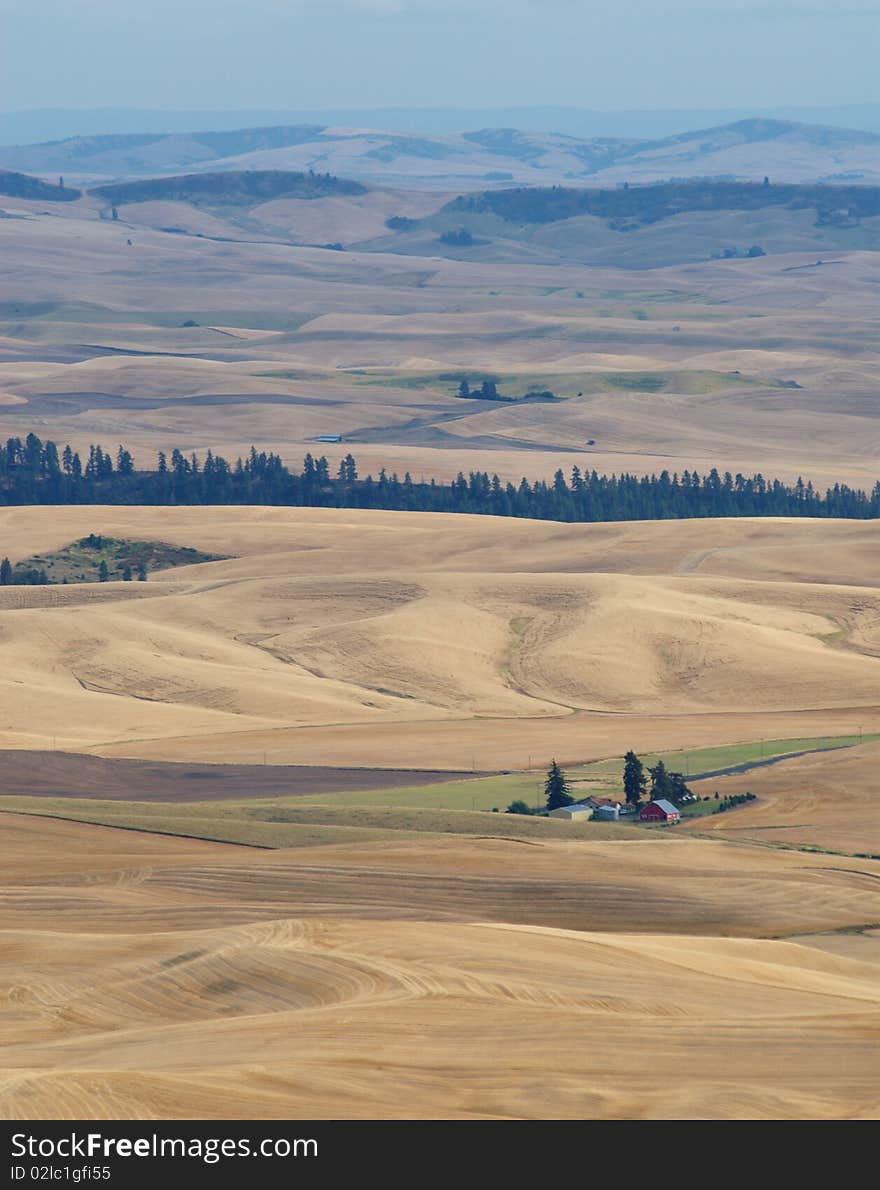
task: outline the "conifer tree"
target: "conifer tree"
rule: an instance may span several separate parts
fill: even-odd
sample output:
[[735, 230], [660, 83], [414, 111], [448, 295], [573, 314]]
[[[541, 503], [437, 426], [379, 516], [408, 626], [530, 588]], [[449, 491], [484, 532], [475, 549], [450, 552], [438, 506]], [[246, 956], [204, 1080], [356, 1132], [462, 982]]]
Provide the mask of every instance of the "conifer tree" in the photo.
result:
[[549, 769], [545, 783], [544, 790], [546, 801], [546, 809], [549, 811], [572, 804], [574, 800], [570, 793], [570, 786], [557, 762], [554, 758]]
[[626, 753], [623, 780], [626, 803], [637, 807], [641, 798], [645, 793], [647, 785], [647, 779], [642, 762], [636, 754], [631, 750]]
[[662, 760], [658, 760], [657, 764], [649, 769], [652, 784], [651, 793], [652, 800], [664, 799], [669, 800], [671, 791], [669, 774]]

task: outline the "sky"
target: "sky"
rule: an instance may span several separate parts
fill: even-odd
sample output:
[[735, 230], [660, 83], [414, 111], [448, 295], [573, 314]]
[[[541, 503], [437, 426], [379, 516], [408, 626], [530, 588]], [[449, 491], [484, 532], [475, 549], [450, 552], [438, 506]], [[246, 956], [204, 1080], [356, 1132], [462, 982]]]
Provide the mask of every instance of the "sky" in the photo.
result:
[[880, 101], [880, 0], [515, 0], [0, 0], [0, 112], [53, 108], [319, 109], [328, 107], [569, 105], [602, 110], [747, 107], [863, 103]]

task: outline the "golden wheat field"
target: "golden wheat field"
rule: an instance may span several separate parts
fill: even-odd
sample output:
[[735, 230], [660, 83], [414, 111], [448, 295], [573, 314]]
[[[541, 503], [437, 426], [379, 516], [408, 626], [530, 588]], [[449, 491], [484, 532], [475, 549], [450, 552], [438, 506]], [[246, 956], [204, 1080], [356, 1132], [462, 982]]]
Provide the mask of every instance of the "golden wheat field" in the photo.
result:
[[1, 1112], [5, 1117], [428, 1118], [870, 1117], [877, 1116], [878, 951], [852, 957], [800, 940], [800, 935], [858, 930], [876, 910], [875, 878], [861, 860], [825, 861], [800, 854], [694, 841], [577, 844], [443, 839], [271, 853], [4, 814], [2, 897], [3, 982]]
[[[766, 519], [571, 524], [437, 514], [294, 508], [0, 507], [0, 558], [37, 559], [91, 534], [193, 548], [222, 558], [150, 573], [147, 581], [0, 587], [0, 748], [5, 750], [0, 828], [0, 1115], [12, 1118], [797, 1118], [877, 1118], [880, 982], [877, 783], [880, 723], [880, 530], [875, 522]], [[580, 469], [637, 473], [709, 469], [871, 487], [876, 477], [876, 253], [845, 250], [820, 263], [804, 227], [792, 252], [654, 268], [588, 267], [559, 251], [563, 227], [482, 260], [390, 251], [382, 242], [389, 215], [427, 215], [445, 196], [372, 190], [364, 199], [268, 203], [244, 215], [177, 203], [130, 204], [112, 221], [90, 197], [47, 213], [43, 204], [4, 197], [0, 234], [0, 438], [32, 432], [82, 451], [124, 443], [145, 468], [158, 450], [244, 455], [253, 443], [298, 466], [306, 451], [420, 479], [483, 469], [512, 482]], [[477, 772], [539, 783], [546, 765], [760, 742], [862, 737], [868, 742], [699, 782], [700, 796], [755, 791], [757, 802], [668, 829], [538, 820], [410, 803], [393, 810], [387, 788]], [[207, 769], [227, 767], [240, 818], [216, 819], [206, 840]], [[459, 380], [492, 374], [510, 404], [458, 400]], [[276, 803], [272, 780], [298, 765], [298, 810]], [[338, 790], [354, 792], [350, 809], [332, 804]], [[77, 753], [78, 792], [64, 785]], [[547, 388], [558, 401], [519, 400]]]
[[[321, 828], [297, 846], [272, 846], [270, 814], [254, 847], [154, 834], [149, 818], [129, 817], [136, 830], [44, 817], [33, 799], [0, 816], [0, 1115], [11, 1118], [876, 1118], [880, 968], [877, 861], [852, 855], [876, 847], [876, 744], [866, 743], [699, 785], [758, 791], [758, 803], [670, 830], [527, 831], [505, 838], [488, 812], [478, 833], [452, 834], [442, 818], [382, 818], [381, 791], [363, 829]], [[165, 760], [444, 769], [541, 767], [552, 754], [573, 761], [666, 747], [877, 732], [880, 556], [874, 523], [782, 520], [572, 525], [436, 515], [300, 508], [3, 508], [0, 535], [11, 560], [47, 553], [91, 532], [195, 547], [224, 559], [152, 573], [147, 582], [5, 588], [0, 596], [0, 737], [5, 748]], [[8, 765], [3, 794], [28, 794]], [[137, 797], [150, 799], [145, 771]]]
[[807, 755], [782, 761], [778, 765], [742, 774], [709, 779], [693, 786], [701, 795], [718, 790], [721, 797], [749, 790], [758, 796], [758, 801], [742, 808], [728, 820], [725, 816], [712, 816], [695, 825], [695, 829], [705, 830], [734, 839], [746, 839], [798, 846], [809, 845], [857, 853], [880, 854], [880, 816], [877, 811], [880, 782], [880, 747], [875, 743], [866, 743], [862, 747], [834, 753]]
[[880, 616], [877, 533], [874, 523], [746, 520], [574, 525], [446, 515], [270, 508], [119, 508], [3, 509], [0, 536], [12, 560], [57, 548], [90, 532], [193, 546], [228, 558], [152, 574], [148, 582], [6, 588], [0, 595], [0, 743], [9, 748], [95, 750], [106, 755], [171, 759], [465, 769], [527, 768], [527, 756], [588, 760], [624, 750], [870, 731], [880, 722], [877, 672]]

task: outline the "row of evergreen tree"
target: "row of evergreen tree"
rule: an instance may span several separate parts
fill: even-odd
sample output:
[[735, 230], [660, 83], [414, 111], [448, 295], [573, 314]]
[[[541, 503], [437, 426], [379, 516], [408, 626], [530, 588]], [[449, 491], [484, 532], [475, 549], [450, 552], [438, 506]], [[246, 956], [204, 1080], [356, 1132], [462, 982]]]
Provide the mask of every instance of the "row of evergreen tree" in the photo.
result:
[[332, 474], [326, 457], [306, 456], [301, 473], [290, 472], [277, 454], [252, 451], [232, 464], [209, 450], [203, 460], [177, 450], [159, 453], [155, 470], [136, 470], [130, 452], [121, 445], [114, 454], [94, 444], [85, 460], [68, 445], [61, 449], [31, 433], [25, 440], [10, 438], [0, 449], [0, 504], [259, 505], [306, 506], [472, 513], [573, 522], [752, 516], [788, 516], [866, 518], [880, 517], [880, 481], [868, 492], [838, 484], [821, 492], [799, 479], [793, 486], [758, 475], [687, 471], [647, 476], [598, 474], [573, 467], [568, 477], [559, 469], [552, 481], [506, 483], [484, 472], [461, 473], [449, 484], [413, 480], [410, 474], [360, 478], [355, 458], [349, 453]]

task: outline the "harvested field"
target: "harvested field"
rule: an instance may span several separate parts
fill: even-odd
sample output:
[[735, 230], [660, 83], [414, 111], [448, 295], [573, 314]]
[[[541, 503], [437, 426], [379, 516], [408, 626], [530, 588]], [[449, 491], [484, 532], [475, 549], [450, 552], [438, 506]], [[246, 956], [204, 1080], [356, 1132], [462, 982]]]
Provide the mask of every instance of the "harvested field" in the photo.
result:
[[[876, 963], [809, 944], [806, 936], [861, 928], [878, 905], [873, 879], [858, 860], [828, 870], [818, 857], [686, 840], [523, 846], [515, 841], [418, 839], [273, 853], [2, 814], [3, 879], [0, 888], [0, 937], [9, 975], [0, 974], [1, 1114], [7, 1118], [322, 1118], [637, 1117], [875, 1117], [879, 985]], [[767, 934], [805, 937], [805, 941], [772, 940]]]
[[104, 508], [0, 509], [0, 531], [13, 561], [95, 532], [164, 540], [234, 557], [161, 572], [146, 582], [4, 589], [0, 596], [0, 745], [32, 752], [61, 750], [157, 761], [459, 771], [541, 767], [554, 755], [568, 763], [619, 755], [631, 747], [648, 752], [770, 739], [859, 734], [880, 730], [880, 576], [875, 523], [783, 520], [703, 521], [576, 525], [432, 514], [265, 508]]
[[770, 768], [697, 782], [694, 787], [702, 796], [718, 791], [721, 797], [752, 790], [760, 799], [729, 813], [699, 819], [690, 829], [732, 839], [745, 839], [777, 846], [810, 847], [880, 857], [880, 786], [877, 779], [880, 762], [880, 744], [867, 742], [861, 747], [805, 756], [782, 761]]
[[[0, 1116], [15, 1118], [878, 1118], [879, 867], [876, 804], [880, 714], [880, 525], [782, 519], [570, 524], [350, 509], [0, 507], [0, 557], [41, 558], [93, 533], [223, 556], [129, 582], [0, 589]], [[388, 215], [428, 216], [443, 199], [373, 190], [355, 200], [275, 201], [246, 213], [151, 201], [104, 220], [92, 196], [45, 215], [39, 203], [3, 198], [14, 218], [0, 220], [0, 438], [34, 432], [81, 451], [124, 443], [144, 468], [158, 452], [277, 450], [289, 464], [326, 450], [332, 470], [350, 450], [362, 476], [380, 469], [448, 480], [471, 469], [552, 480], [555, 471], [740, 473], [870, 488], [877, 479], [875, 307], [880, 257], [844, 229], [831, 267], [817, 267], [812, 213], [795, 211], [741, 241], [772, 244], [766, 258], [709, 261], [717, 236], [745, 236], [747, 222], [688, 217], [627, 235], [628, 268], [582, 265], [596, 227], [575, 219], [442, 259], [435, 234], [386, 236]], [[534, 791], [551, 756], [570, 768], [636, 752], [676, 754], [699, 768], [719, 745], [747, 761], [769, 741], [864, 740], [863, 744], [704, 781], [699, 792], [755, 790], [756, 803], [667, 830], [480, 813]], [[508, 395], [552, 389], [555, 402], [459, 400], [458, 383], [486, 377]], [[577, 769], [579, 794], [620, 778], [618, 762]], [[291, 241], [341, 242], [343, 253]]]
[[447, 781], [454, 775], [446, 771], [355, 769], [286, 766], [205, 764], [197, 765], [127, 760], [108, 760], [98, 757], [52, 752], [0, 751], [0, 782], [4, 796], [70, 798], [183, 803], [245, 798], [308, 797], [345, 791], [382, 790]]

